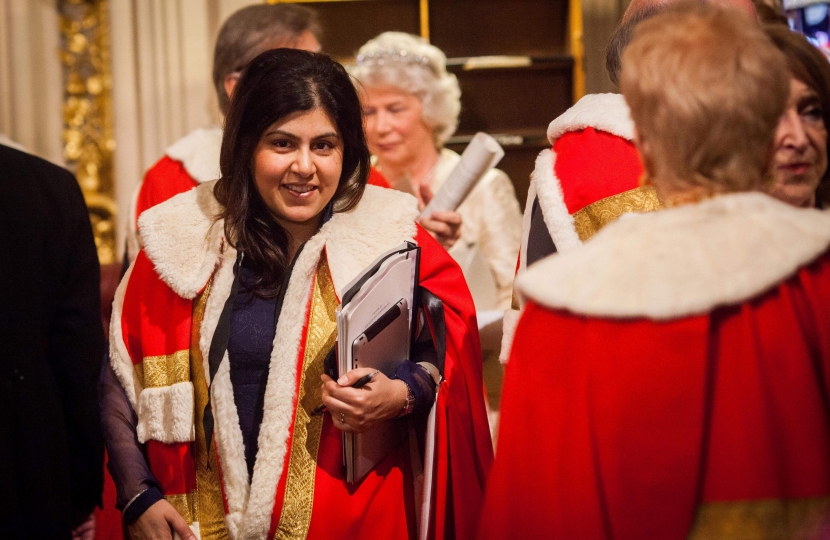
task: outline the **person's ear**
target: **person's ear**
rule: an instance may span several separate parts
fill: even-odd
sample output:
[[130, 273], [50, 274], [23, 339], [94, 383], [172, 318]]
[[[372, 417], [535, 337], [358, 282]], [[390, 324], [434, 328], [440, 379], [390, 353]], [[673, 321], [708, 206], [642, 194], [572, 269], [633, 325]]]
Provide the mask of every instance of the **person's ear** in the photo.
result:
[[639, 130], [634, 126], [633, 141], [638, 151], [639, 156], [646, 173], [652, 176], [655, 172], [653, 169], [653, 155], [651, 145], [649, 141], [640, 134]]
[[241, 73], [237, 71], [230, 74], [225, 77], [224, 82], [224, 89], [229, 101], [232, 97], [232, 95], [236, 85], [238, 83]]

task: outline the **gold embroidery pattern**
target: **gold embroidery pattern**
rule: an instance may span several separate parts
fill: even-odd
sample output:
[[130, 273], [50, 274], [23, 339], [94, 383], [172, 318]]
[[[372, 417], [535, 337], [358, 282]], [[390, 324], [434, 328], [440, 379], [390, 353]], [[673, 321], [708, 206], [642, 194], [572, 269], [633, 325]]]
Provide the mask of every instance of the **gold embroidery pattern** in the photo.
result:
[[576, 212], [573, 217], [576, 230], [579, 237], [583, 242], [590, 238], [606, 225], [616, 220], [624, 213], [632, 212], [639, 213], [649, 212], [659, 209], [661, 205], [652, 186], [642, 186], [637, 188], [600, 200]]
[[294, 422], [294, 431], [282, 511], [274, 539], [284, 540], [306, 538], [310, 525], [313, 502], [317, 455], [320, 442], [323, 420], [322, 416], [311, 417], [310, 413], [321, 401], [320, 376], [324, 371], [323, 360], [336, 340], [336, 307], [338, 303], [324, 255], [318, 266], [313, 290], [301, 377], [297, 409]]
[[196, 521], [195, 516], [197, 516], [197, 498], [195, 492], [176, 495], [167, 495], [164, 497], [166, 501], [170, 503], [179, 514], [190, 524]]
[[202, 294], [198, 296], [194, 302], [191, 336], [190, 364], [195, 406], [194, 416], [196, 437], [192, 446], [196, 470], [196, 481], [197, 489], [195, 494], [197, 511], [195, 515], [200, 527], [200, 535], [203, 540], [227, 540], [229, 536], [226, 526], [216, 452], [208, 453], [204, 428], [204, 410], [208, 402], [208, 388], [203, 365], [203, 359], [199, 345], [204, 314], [211, 287], [210, 281]]
[[142, 364], [136, 367], [143, 379], [145, 388], [158, 388], [172, 385], [177, 383], [190, 381], [190, 372], [189, 368], [190, 358], [190, 351], [186, 350], [181, 350], [169, 355], [155, 356], [144, 357]]
[[116, 243], [116, 214], [118, 210], [115, 200], [113, 161], [115, 145], [113, 130], [112, 99], [112, 77], [109, 11], [111, 2], [107, 0], [62, 0], [53, 4], [59, 6], [61, 43], [60, 57], [63, 68], [63, 130], [64, 152], [68, 168], [75, 174], [86, 201], [100, 263], [107, 264], [119, 262]]
[[755, 540], [814, 539], [827, 538], [830, 533], [830, 497], [784, 500], [774, 499], [709, 503], [701, 505], [697, 512], [694, 524], [688, 538], [692, 540]]

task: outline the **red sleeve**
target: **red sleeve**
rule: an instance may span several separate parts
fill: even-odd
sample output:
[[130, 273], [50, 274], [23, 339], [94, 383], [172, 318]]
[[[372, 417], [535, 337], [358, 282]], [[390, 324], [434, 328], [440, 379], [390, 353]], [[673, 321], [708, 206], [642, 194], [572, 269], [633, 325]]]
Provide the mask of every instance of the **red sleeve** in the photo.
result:
[[124, 298], [121, 319], [123, 339], [133, 364], [142, 363], [145, 357], [170, 355], [190, 348], [192, 313], [192, 301], [180, 297], [160, 280], [152, 263], [142, 249], [138, 255], [129, 279]]
[[144, 179], [140, 188], [136, 204], [136, 223], [142, 212], [176, 195], [190, 190], [199, 185], [187, 172], [182, 163], [167, 156], [164, 156], [146, 172]]
[[437, 401], [436, 436], [435, 538], [475, 539], [486, 479], [493, 457], [491, 438], [482, 393], [482, 360], [474, 305], [460, 269], [457, 264], [427, 232], [419, 226], [416, 240], [421, 247], [420, 281], [422, 286], [442, 300], [447, 333], [444, 381], [439, 388]]

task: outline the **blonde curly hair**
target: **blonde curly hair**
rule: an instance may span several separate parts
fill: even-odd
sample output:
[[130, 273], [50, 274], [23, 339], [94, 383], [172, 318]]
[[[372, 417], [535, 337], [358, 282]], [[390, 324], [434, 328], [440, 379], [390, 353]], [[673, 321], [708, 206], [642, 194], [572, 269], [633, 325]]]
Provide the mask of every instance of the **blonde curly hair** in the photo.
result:
[[784, 56], [752, 19], [737, 10], [694, 3], [676, 6], [637, 25], [633, 39], [624, 51], [622, 61], [621, 90], [631, 110], [631, 116], [641, 137], [650, 148], [649, 155], [643, 155], [649, 173], [686, 187], [700, 186], [717, 191], [736, 192], [756, 189], [771, 180], [769, 169], [775, 131], [789, 95], [789, 74]]

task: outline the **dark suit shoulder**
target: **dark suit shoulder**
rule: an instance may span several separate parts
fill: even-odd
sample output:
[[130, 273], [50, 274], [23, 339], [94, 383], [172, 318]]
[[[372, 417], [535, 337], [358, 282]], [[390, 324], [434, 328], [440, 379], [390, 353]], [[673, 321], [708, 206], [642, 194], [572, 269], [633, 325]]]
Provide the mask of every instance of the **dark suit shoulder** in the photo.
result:
[[39, 157], [0, 144], [0, 193], [4, 194], [0, 202], [0, 208], [13, 215], [21, 211], [20, 205], [42, 205], [41, 210], [57, 219], [59, 215], [72, 219], [86, 214], [86, 207], [81, 189], [73, 174], [66, 169]]
[[34, 155], [0, 144], [0, 168], [3, 172], [0, 178], [22, 176], [28, 178], [38, 177], [41, 178], [60, 178], [62, 181], [71, 180], [73, 184], [77, 184], [71, 172], [66, 169]]

